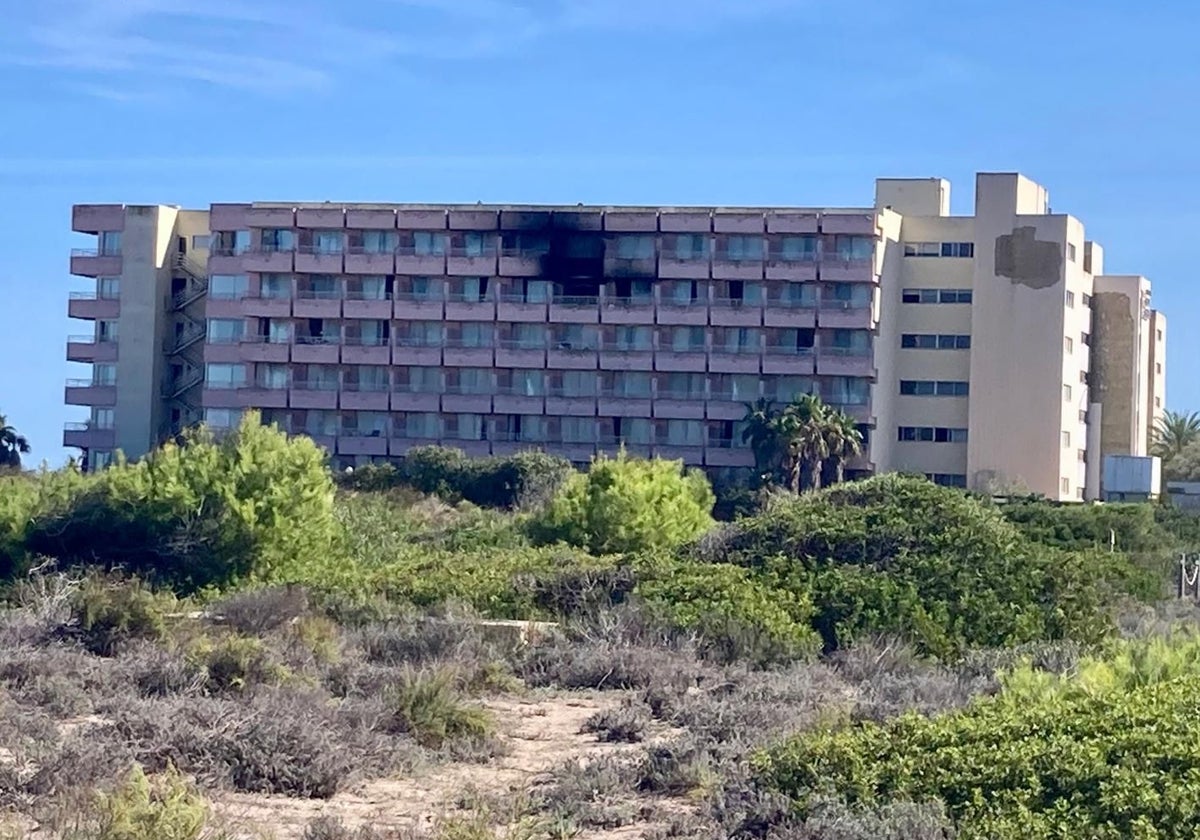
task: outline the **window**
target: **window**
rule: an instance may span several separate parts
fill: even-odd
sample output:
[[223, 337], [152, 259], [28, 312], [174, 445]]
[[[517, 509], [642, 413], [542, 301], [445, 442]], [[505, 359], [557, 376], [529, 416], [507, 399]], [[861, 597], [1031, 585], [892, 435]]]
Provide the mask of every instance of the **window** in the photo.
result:
[[418, 231], [413, 234], [413, 253], [417, 256], [441, 256], [445, 254], [446, 240], [442, 234], [424, 231]]
[[444, 390], [443, 381], [443, 373], [439, 368], [429, 367], [414, 367], [407, 369], [408, 390], [415, 393], [440, 393]]
[[974, 243], [970, 242], [945, 242], [941, 244], [941, 257], [973, 258], [974, 254]]
[[391, 254], [396, 250], [397, 234], [391, 231], [375, 230], [362, 231], [362, 251], [366, 254]]
[[411, 298], [416, 301], [433, 301], [442, 299], [443, 282], [440, 278], [424, 277], [410, 277], [409, 284]]
[[1089, 384], [1088, 371], [1080, 371], [1079, 376], [1080, 383], [1085, 385]]
[[596, 374], [591, 371], [565, 371], [560, 374], [562, 379], [561, 392], [563, 396], [573, 398], [596, 396], [597, 386]]
[[846, 261], [859, 261], [870, 260], [874, 254], [875, 241], [873, 237], [849, 235], [836, 235], [835, 240], [835, 252], [837, 260]]
[[369, 319], [350, 323], [350, 329], [357, 327], [359, 334], [359, 341], [362, 346], [385, 346], [389, 343], [390, 335], [390, 321]]
[[383, 276], [363, 276], [358, 279], [359, 288], [357, 295], [358, 299], [365, 300], [386, 300], [388, 295], [388, 286], [387, 279]]
[[225, 364], [209, 363], [206, 367], [205, 383], [207, 387], [215, 389], [228, 389], [242, 387], [245, 383], [245, 367], [240, 364]]
[[491, 323], [467, 322], [460, 325], [460, 341], [462, 347], [471, 348], [485, 348], [494, 346], [494, 329]]
[[1062, 478], [1060, 484], [1062, 494], [1070, 494], [1070, 478]]
[[966, 474], [951, 474], [935, 473], [933, 474], [927, 474], [927, 477], [936, 484], [941, 486], [965, 489], [967, 486]]
[[973, 294], [971, 290], [951, 289], [947, 290], [931, 289], [917, 289], [912, 288], [902, 290], [902, 303], [921, 303], [928, 304], [935, 303], [952, 304], [959, 303], [968, 304], [972, 302]]
[[653, 344], [653, 333], [652, 328], [645, 326], [617, 326], [615, 333], [615, 346], [618, 351], [651, 351]]
[[262, 234], [262, 248], [264, 252], [285, 252], [295, 250], [295, 233], [290, 229], [263, 229]]
[[971, 345], [971, 336], [965, 335], [903, 334], [901, 340], [901, 347], [905, 349], [938, 349], [942, 350], [961, 349], [969, 349]]
[[616, 242], [616, 255], [618, 259], [631, 260], [639, 260], [652, 259], [655, 255], [655, 240], [653, 236], [619, 236]]
[[405, 415], [404, 421], [405, 436], [409, 438], [437, 439], [440, 435], [440, 418], [438, 414], [430, 413], [411, 413]]
[[904, 256], [909, 257], [935, 257], [940, 256], [941, 252], [940, 243], [934, 242], [910, 242], [904, 244]]
[[1071, 384], [1063, 384], [1063, 396], [1065, 402], [1071, 402], [1073, 398], [1073, 392]]
[[734, 235], [727, 238], [725, 249], [724, 258], [731, 261], [761, 261], [764, 257], [764, 247], [765, 243], [762, 237], [752, 236], [742, 236]]
[[760, 393], [760, 378], [754, 374], [739, 374], [728, 376], [728, 392], [732, 399], [747, 402], [751, 402], [757, 399]]
[[1078, 449], [1077, 452], [1077, 460], [1080, 462], [1086, 462], [1087, 458], [1087, 452], [1083, 449]]
[[596, 350], [599, 344], [597, 329], [591, 326], [579, 324], [566, 324], [559, 327], [555, 335], [555, 343], [558, 350], [581, 350], [585, 351]]
[[503, 249], [506, 254], [527, 259], [533, 259], [544, 255], [549, 252], [550, 244], [547, 236], [531, 233], [502, 233], [502, 239]]
[[112, 464], [113, 454], [111, 451], [103, 450], [92, 450], [88, 452], [88, 458], [90, 461], [90, 467], [92, 471], [105, 469]]
[[191, 238], [191, 250], [208, 250], [210, 246], [211, 238], [209, 234], [203, 234], [201, 235], [193, 235]]
[[901, 395], [918, 396], [964, 397], [969, 395], [969, 384], [963, 381], [902, 380], [900, 384], [900, 391]]
[[482, 257], [494, 254], [496, 238], [495, 234], [483, 232], [467, 232], [464, 237], [464, 252], [466, 257]]
[[1065, 337], [1065, 343], [1064, 345], [1066, 353], [1073, 353], [1074, 349], [1074, 342], [1072, 338], [1068, 336], [1069, 337]]
[[971, 290], [941, 290], [939, 293], [939, 303], [947, 303], [968, 304], [972, 302], [973, 294]]
[[292, 279], [291, 275], [275, 274], [263, 274], [260, 280], [260, 297], [268, 299], [287, 299], [291, 297], [292, 285]]
[[95, 335], [98, 342], [104, 343], [117, 341], [119, 332], [119, 322], [115, 320], [97, 320], [95, 326]]
[[651, 394], [651, 378], [649, 373], [641, 372], [621, 372], [614, 375], [612, 392], [614, 396], [626, 398], [641, 399], [649, 398]]
[[[809, 283], [788, 282], [783, 289], [782, 300], [786, 305], [802, 307], [814, 307], [817, 302], [817, 287]], [[850, 285], [848, 284], [832, 284], [836, 285]]]
[[959, 428], [927, 427], [919, 427], [901, 426], [898, 431], [898, 440], [904, 442], [966, 443], [968, 438], [967, 429]]
[[93, 408], [90, 426], [95, 429], [104, 430], [109, 430], [113, 428], [115, 415], [114, 409], [110, 408]]
[[659, 397], [675, 399], [703, 399], [706, 392], [706, 379], [704, 374], [679, 372], [675, 372], [667, 375], [665, 383], [660, 379]]
[[1069, 431], [1063, 431], [1061, 434], [1063, 448], [1071, 448], [1071, 435]]
[[313, 235], [313, 252], [316, 254], [338, 254], [342, 253], [344, 244], [344, 234], [340, 231], [316, 231]]
[[458, 414], [453, 418], [454, 432], [453, 437], [462, 440], [483, 440], [484, 417], [477, 414]]
[[1079, 410], [1078, 415], [1079, 422], [1084, 423], [1088, 423], [1088, 412], [1085, 410]]
[[242, 412], [238, 409], [222, 408], [205, 408], [204, 413], [204, 424], [213, 429], [226, 430], [235, 428], [240, 422]]
[[251, 234], [249, 230], [236, 230], [215, 232], [210, 235], [209, 249], [220, 255], [240, 255], [249, 251], [251, 247]]
[[347, 386], [351, 388], [357, 387], [357, 390], [367, 392], [386, 392], [390, 386], [390, 377], [389, 368], [382, 366], [362, 366], [350, 368], [347, 373]]
[[93, 373], [92, 384], [98, 386], [112, 386], [116, 385], [116, 365], [108, 363], [97, 363], [93, 365]]
[[561, 435], [564, 443], [594, 443], [596, 439], [596, 419], [587, 417], [562, 417], [561, 422]]
[[697, 326], [685, 326], [674, 328], [671, 333], [671, 344], [670, 349], [675, 352], [684, 352], [703, 351], [705, 347], [705, 328]]
[[783, 329], [778, 331], [778, 344], [771, 345], [775, 350], [790, 354], [810, 354], [815, 346], [815, 330], [811, 328], [799, 328], [797, 329]]
[[814, 393], [814, 381], [811, 377], [795, 376], [779, 376], [767, 380], [766, 387], [766, 396], [780, 403], [788, 403], [797, 395]]
[[207, 327], [207, 342], [217, 344], [230, 344], [239, 342], [242, 338], [244, 333], [244, 321], [240, 319], [209, 319]]
[[1161, 408], [1162, 406], [1162, 401], [1160, 397], [1156, 397], [1155, 400], [1155, 404], [1156, 408]]
[[543, 396], [545, 392], [545, 376], [541, 371], [516, 369], [511, 371], [511, 381], [510, 392], [518, 396], [537, 397]]
[[407, 337], [401, 342], [410, 346], [437, 347], [442, 345], [444, 338], [444, 331], [442, 321], [414, 321], [409, 323]]
[[246, 296], [248, 286], [248, 279], [246, 275], [225, 275], [215, 274], [210, 276], [208, 295], [214, 299], [239, 299]]
[[753, 328], [736, 327], [725, 329], [725, 351], [731, 353], [760, 353], [762, 338], [761, 330]]
[[548, 344], [546, 325], [529, 323], [519, 323], [512, 326], [510, 345], [518, 349], [544, 349]]
[[675, 237], [674, 255], [677, 260], [703, 260], [708, 258], [709, 252], [709, 236], [701, 234], [682, 234]]
[[546, 435], [546, 422], [543, 416], [524, 415], [517, 418], [517, 436], [519, 440], [529, 442], [544, 442]]
[[258, 364], [256, 383], [259, 387], [270, 390], [282, 390], [287, 388], [289, 384], [289, 371], [287, 366], [282, 364]]
[[702, 422], [693, 420], [668, 420], [667, 423], [665, 444], [673, 446], [703, 446], [705, 427]]
[[1090, 341], [1091, 337], [1089, 332], [1081, 332], [1081, 344], [1084, 346], [1090, 346]]
[[653, 430], [651, 420], [642, 418], [623, 418], [619, 419], [620, 427], [620, 436], [628, 443], [638, 445], [648, 445], [652, 442]]
[[829, 283], [822, 286], [821, 299], [822, 304], [826, 306], [831, 305], [842, 308], [859, 308], [869, 306], [871, 302], [872, 291], [866, 284], [842, 283]]
[[1163, 342], [1163, 332], [1160, 328], [1158, 331], [1157, 329], [1157, 341], [1161, 342], [1162, 340]]
[[352, 430], [363, 436], [376, 437], [387, 436], [389, 427], [389, 415], [383, 412], [362, 411], [346, 414], [344, 426], [348, 430]]
[[664, 284], [665, 292], [663, 296], [664, 305], [681, 306], [688, 306], [698, 301], [701, 295], [702, 287], [697, 281], [679, 280]]
[[[119, 287], [120, 281], [119, 277], [98, 277], [96, 281], [97, 295], [98, 299], [115, 300], [119, 298]], [[1160, 341], [1161, 339], [1161, 330], [1160, 332]]]
[[1067, 257], [1070, 262], [1076, 262], [1077, 256], [1077, 251], [1076, 246], [1072, 243], [1067, 243]]
[[808, 262], [817, 260], [818, 246], [818, 238], [814, 235], [807, 235], [803, 236], [787, 236], [782, 238], [779, 243], [779, 256], [781, 260], [793, 262]]
[[1074, 308], [1075, 302], [1075, 294], [1071, 291], [1066, 291], [1066, 306], [1069, 308]]
[[107, 256], [117, 256], [121, 255], [121, 243], [122, 235], [120, 231], [107, 231], [99, 233], [98, 244], [98, 251], [100, 255]]
[[830, 377], [822, 380], [821, 395], [824, 401], [833, 405], [843, 406], [865, 405], [869, 400], [871, 383], [869, 379], [858, 377]]
[[263, 322], [264, 336], [268, 344], [285, 344], [290, 343], [291, 337], [291, 326], [289, 321], [284, 319], [267, 319]]
[[1163, 368], [1162, 363], [1156, 363], [1156, 373], [1160, 376], [1163, 372]]
[[488, 291], [489, 283], [487, 277], [465, 277], [451, 281], [460, 290], [454, 297], [459, 300], [471, 303], [483, 302], [488, 299]]

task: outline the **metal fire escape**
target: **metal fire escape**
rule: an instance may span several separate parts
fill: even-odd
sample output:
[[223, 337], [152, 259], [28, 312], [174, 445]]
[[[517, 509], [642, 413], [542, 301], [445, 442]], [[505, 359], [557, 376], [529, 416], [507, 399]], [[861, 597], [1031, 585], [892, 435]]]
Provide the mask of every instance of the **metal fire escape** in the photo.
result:
[[204, 343], [206, 335], [205, 304], [209, 285], [205, 269], [185, 254], [177, 254], [172, 265], [172, 292], [166, 301], [168, 320], [168, 334], [162, 349], [166, 358], [166, 372], [162, 386], [162, 397], [164, 401], [164, 420], [159, 436], [164, 440], [177, 436], [185, 429], [202, 421], [201, 391], [204, 380]]

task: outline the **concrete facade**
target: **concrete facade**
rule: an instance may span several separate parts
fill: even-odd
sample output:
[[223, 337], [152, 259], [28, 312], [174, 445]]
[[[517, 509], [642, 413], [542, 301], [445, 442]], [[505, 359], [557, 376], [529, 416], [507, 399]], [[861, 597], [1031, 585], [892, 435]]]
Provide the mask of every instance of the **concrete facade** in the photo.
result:
[[[1102, 254], [1074, 217], [1050, 213], [1046, 189], [1016, 174], [980, 174], [973, 216], [949, 215], [950, 184], [940, 179], [880, 179], [874, 208], [579, 207], [373, 204], [213, 204], [207, 211], [105, 206], [77, 206], [73, 229], [97, 235], [98, 248], [72, 257], [72, 272], [99, 278], [96, 298], [71, 301], [71, 315], [96, 320], [96, 340], [68, 350], [76, 355], [116, 353], [115, 382], [72, 383], [66, 400], [112, 410], [111, 429], [68, 429], [64, 439], [102, 464], [116, 447], [136, 458], [163, 437], [201, 419], [226, 427], [251, 407], [290, 432], [313, 435], [341, 465], [401, 456], [413, 446], [438, 442], [486, 455], [539, 444], [580, 462], [618, 444], [713, 469], [745, 469], [754, 462], [740, 435], [747, 404], [762, 396], [780, 403], [808, 391], [857, 418], [869, 440], [868, 453], [849, 466], [854, 474], [891, 469], [923, 473], [942, 483], [992, 491], [1029, 490], [1062, 500], [1096, 497], [1101, 454], [1145, 444], [1164, 379], [1165, 320], [1151, 311], [1129, 375], [1112, 373], [1102, 394], [1088, 393], [1094, 357], [1125, 358], [1127, 343], [1116, 332], [1092, 327], [1091, 299], [1111, 292], [1101, 276]], [[117, 341], [100, 342], [101, 323], [120, 322]], [[114, 276], [121, 286], [118, 310], [105, 296]], [[102, 254], [120, 233], [120, 256]]]

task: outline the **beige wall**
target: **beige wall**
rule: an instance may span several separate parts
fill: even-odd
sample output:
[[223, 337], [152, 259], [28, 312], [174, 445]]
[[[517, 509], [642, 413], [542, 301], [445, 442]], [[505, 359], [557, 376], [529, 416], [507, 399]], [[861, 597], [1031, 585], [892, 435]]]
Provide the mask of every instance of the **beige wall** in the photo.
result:
[[950, 185], [948, 181], [938, 178], [926, 178], [924, 179], [876, 179], [876, 199], [875, 206], [880, 209], [889, 209], [906, 216], [950, 216]]
[[870, 458], [880, 473], [895, 470], [896, 407], [897, 403], [896, 374], [897, 354], [893, 349], [899, 347], [900, 333], [898, 319], [893, 316], [900, 309], [902, 281], [901, 277], [903, 248], [900, 242], [902, 218], [899, 214], [888, 210], [879, 210], [878, 221], [882, 240], [877, 253], [877, 267], [880, 277], [880, 287], [877, 296], [876, 372], [878, 377], [872, 388], [872, 407], [875, 423], [870, 446]]
[[1152, 445], [1156, 428], [1167, 408], [1166, 379], [1166, 354], [1167, 320], [1164, 314], [1156, 310], [1151, 312], [1150, 333], [1150, 356], [1147, 369], [1151, 384], [1148, 396], [1147, 415], [1149, 425], [1147, 435], [1147, 452]]

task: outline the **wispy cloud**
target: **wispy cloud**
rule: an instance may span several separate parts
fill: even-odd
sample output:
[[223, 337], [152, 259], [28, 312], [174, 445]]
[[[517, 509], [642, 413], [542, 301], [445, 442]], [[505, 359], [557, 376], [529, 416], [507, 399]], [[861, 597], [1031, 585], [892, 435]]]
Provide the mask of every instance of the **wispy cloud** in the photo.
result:
[[332, 0], [41, 0], [9, 9], [7, 35], [0, 32], [0, 62], [61, 73], [74, 89], [108, 99], [128, 101], [179, 80], [271, 95], [329, 91], [354, 72], [375, 67], [402, 71], [405, 59], [476, 60], [517, 50], [552, 35], [581, 30], [700, 31], [736, 22], [782, 15], [810, 7], [812, 0], [354, 0], [345, 3]]

